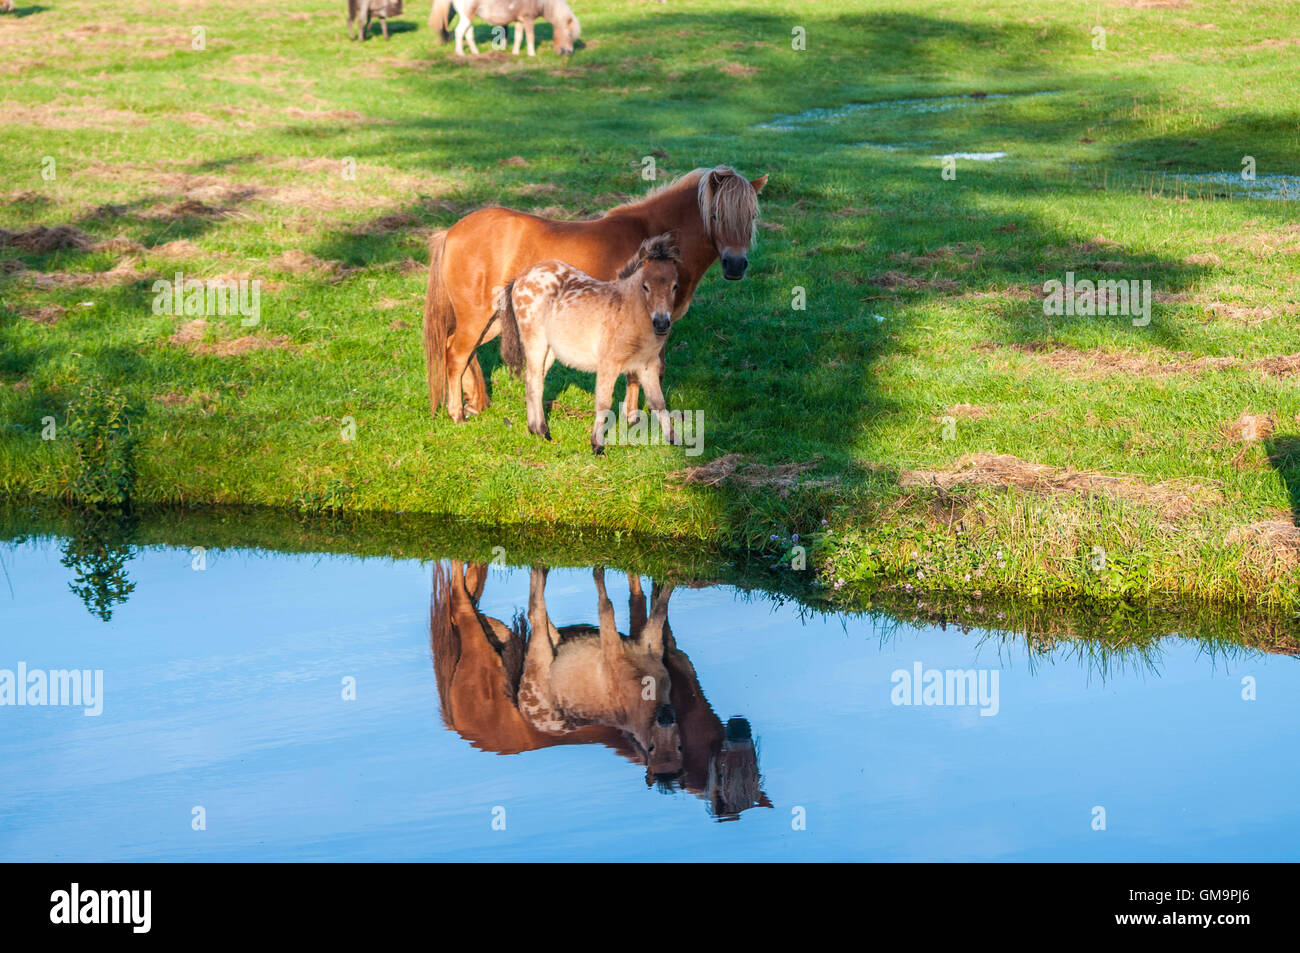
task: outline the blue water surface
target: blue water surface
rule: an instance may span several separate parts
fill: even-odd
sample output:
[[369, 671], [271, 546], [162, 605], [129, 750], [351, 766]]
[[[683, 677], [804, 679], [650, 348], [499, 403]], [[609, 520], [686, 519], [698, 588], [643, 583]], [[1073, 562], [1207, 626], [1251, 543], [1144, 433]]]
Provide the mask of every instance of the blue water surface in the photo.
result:
[[[738, 715], [751, 726], [758, 796], [752, 806], [720, 811], [708, 791], [651, 783], [635, 753], [600, 743], [558, 744], [506, 755], [476, 747], [445, 723], [429, 634], [434, 562], [249, 551], [207, 552], [201, 571], [188, 548], [142, 548], [128, 564], [134, 591], [102, 622], [71, 590], [58, 539], [38, 539], [0, 547], [0, 668], [103, 670], [103, 712], [95, 718], [72, 706], [0, 706], [0, 860], [1158, 860], [1295, 859], [1300, 852], [1299, 666], [1294, 658], [1251, 651], [1212, 652], [1195, 641], [1167, 637], [1144, 657], [1113, 657], [1104, 667], [1069, 643], [1040, 654], [995, 633], [916, 628], [879, 617], [822, 615], [728, 587], [676, 588], [668, 605], [671, 634], [719, 725]], [[984, 716], [975, 704], [894, 705], [894, 672], [969, 668], [998, 676], [997, 713]], [[544, 591], [554, 625], [597, 624], [597, 598], [591, 570], [554, 569]], [[487, 568], [478, 613], [508, 626], [529, 604], [528, 568]], [[629, 580], [611, 571], [606, 578], [619, 629], [629, 632]], [[1253, 679], [1255, 700], [1244, 700], [1243, 678]]]

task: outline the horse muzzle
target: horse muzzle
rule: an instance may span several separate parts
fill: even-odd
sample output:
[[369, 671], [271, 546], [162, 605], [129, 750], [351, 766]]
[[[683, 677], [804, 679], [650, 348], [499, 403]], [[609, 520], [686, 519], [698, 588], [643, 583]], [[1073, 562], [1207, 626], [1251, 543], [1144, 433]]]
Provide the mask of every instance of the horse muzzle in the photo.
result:
[[739, 280], [743, 278], [746, 272], [748, 263], [746, 255], [739, 255], [722, 254], [721, 261], [724, 278], [728, 280]]
[[669, 332], [671, 328], [671, 316], [667, 314], [658, 313], [652, 315], [652, 326], [655, 334], [661, 337], [666, 336]]

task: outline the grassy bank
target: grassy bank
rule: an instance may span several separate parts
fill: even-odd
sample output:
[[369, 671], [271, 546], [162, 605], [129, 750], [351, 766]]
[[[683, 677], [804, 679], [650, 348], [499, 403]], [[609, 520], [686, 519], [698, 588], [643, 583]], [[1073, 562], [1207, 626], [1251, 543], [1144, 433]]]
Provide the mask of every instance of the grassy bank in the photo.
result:
[[[491, 53], [458, 62], [425, 26], [420, 4], [388, 42], [347, 43], [341, 6], [310, 0], [286, 15], [224, 2], [160, 12], [101, 2], [54, 2], [0, 18], [5, 86], [0, 114], [0, 184], [0, 495], [62, 499], [87, 482], [75, 437], [86, 382], [121, 392], [131, 429], [130, 494], [139, 503], [257, 504], [313, 513], [383, 511], [449, 514], [486, 525], [559, 523], [759, 548], [775, 563], [812, 544], [810, 565], [832, 589], [889, 586], [1112, 603], [1183, 598], [1300, 607], [1300, 360], [1297, 204], [1253, 198], [1237, 185], [1244, 155], [1256, 160], [1256, 193], [1293, 188], [1300, 165], [1300, 114], [1293, 100], [1300, 12], [1287, 2], [1183, 6], [995, 1], [975, 9], [923, 2], [768, 3], [750, 10], [718, 0], [580, 3], [584, 44], [570, 60]], [[427, 233], [488, 202], [580, 218], [645, 191], [645, 156], [663, 179], [715, 162], [770, 176], [748, 279], [730, 284], [710, 272], [669, 344], [669, 406], [705, 411], [704, 455], [663, 447], [613, 447], [605, 460], [590, 457], [591, 377], [556, 367], [548, 380], [553, 444], [532, 439], [523, 425], [523, 390], [486, 347], [494, 405], [464, 426], [427, 418], [418, 328]], [[242, 327], [239, 316], [155, 314], [152, 282], [175, 274], [260, 280], [261, 322]], [[1039, 288], [1070, 273], [1152, 283], [1150, 324], [1126, 316], [1044, 315]], [[808, 49], [791, 49], [792, 29], [802, 26]]]

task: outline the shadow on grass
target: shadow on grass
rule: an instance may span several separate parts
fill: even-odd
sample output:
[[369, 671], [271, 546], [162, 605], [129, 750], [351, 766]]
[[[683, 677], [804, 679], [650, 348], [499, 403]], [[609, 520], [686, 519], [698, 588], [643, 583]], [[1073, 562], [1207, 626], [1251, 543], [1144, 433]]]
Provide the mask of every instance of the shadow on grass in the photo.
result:
[[1273, 438], [1266, 442], [1267, 459], [1278, 473], [1287, 490], [1293, 523], [1300, 528], [1300, 436], [1289, 435]]

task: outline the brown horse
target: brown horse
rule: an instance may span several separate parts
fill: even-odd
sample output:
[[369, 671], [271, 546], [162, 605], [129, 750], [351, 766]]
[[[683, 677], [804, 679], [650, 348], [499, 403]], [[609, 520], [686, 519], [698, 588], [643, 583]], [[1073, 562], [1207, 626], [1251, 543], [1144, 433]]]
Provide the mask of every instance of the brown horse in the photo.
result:
[[[461, 421], [488, 406], [487, 388], [474, 350], [498, 335], [506, 285], [534, 264], [549, 259], [559, 259], [597, 279], [612, 281], [646, 238], [674, 231], [681, 249], [680, 283], [672, 316], [675, 320], [686, 312], [698, 282], [715, 261], [721, 260], [724, 277], [732, 281], [744, 277], [757, 214], [757, 196], [767, 182], [766, 174], [751, 182], [727, 166], [692, 171], [637, 202], [615, 208], [595, 220], [580, 222], [558, 221], [504, 208], [486, 208], [472, 213], [430, 239], [430, 266], [424, 313], [424, 339], [431, 413], [435, 413], [445, 397], [451, 419]], [[639, 401], [639, 379], [628, 376], [626, 410], [630, 420], [635, 417]]]
[[525, 385], [529, 431], [551, 440], [543, 403], [544, 380], [554, 359], [577, 369], [596, 373], [595, 415], [590, 442], [595, 454], [603, 454], [614, 385], [620, 373], [634, 373], [645, 386], [648, 406], [658, 417], [668, 443], [676, 442], [658, 376], [659, 354], [670, 329], [678, 283], [677, 264], [681, 256], [670, 232], [643, 242], [636, 256], [624, 268], [616, 282], [600, 282], [563, 262], [553, 260], [536, 264], [510, 284], [501, 329], [502, 358], [515, 374], [527, 367]]
[[[477, 608], [489, 575], [486, 564], [451, 562], [449, 567], [434, 565], [431, 605], [432, 652], [443, 722], [477, 748], [501, 754], [515, 754], [557, 745], [602, 744], [632, 762], [645, 765], [647, 786], [657, 781], [645, 746], [617, 726], [601, 724], [566, 725], [561, 731], [544, 730], [520, 711], [519, 695], [531, 638], [526, 614], [517, 614], [511, 625], [483, 614]], [[650, 600], [663, 611], [652, 624], [639, 576], [629, 574], [630, 642], [638, 646], [650, 639], [660, 642], [681, 744], [681, 773], [670, 784], [660, 777], [660, 787], [678, 786], [707, 800], [710, 812], [720, 819], [731, 819], [753, 806], [772, 807], [760, 788], [756, 753], [745, 719], [733, 718], [724, 725], [706, 700], [691, 661], [676, 645], [667, 620], [668, 590], [655, 586]], [[599, 641], [598, 626], [576, 625], [556, 628], [561, 645], [573, 639]], [[549, 619], [535, 635], [551, 647]], [[530, 583], [530, 602], [540, 590], [536, 583]]]

